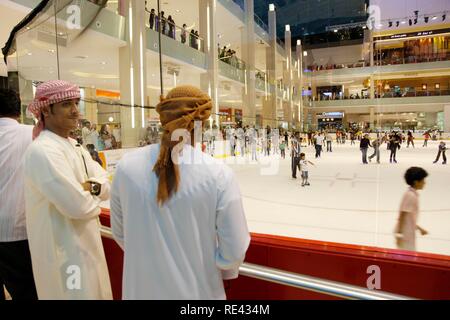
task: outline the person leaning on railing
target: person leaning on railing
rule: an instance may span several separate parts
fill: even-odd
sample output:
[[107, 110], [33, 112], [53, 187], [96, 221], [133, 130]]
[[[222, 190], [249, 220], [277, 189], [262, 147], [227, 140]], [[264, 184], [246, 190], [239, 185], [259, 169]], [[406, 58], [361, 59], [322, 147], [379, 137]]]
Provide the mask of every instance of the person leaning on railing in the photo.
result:
[[181, 43], [185, 44], [186, 43], [187, 35], [187, 25], [185, 24], [184, 23], [182, 28], [181, 35]]

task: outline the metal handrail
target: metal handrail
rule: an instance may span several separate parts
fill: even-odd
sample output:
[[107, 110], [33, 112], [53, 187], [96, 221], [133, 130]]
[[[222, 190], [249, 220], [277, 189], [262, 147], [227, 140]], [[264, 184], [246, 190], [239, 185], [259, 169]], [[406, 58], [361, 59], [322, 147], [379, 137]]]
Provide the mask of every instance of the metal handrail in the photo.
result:
[[[297, 274], [263, 266], [247, 263], [243, 263], [239, 269], [239, 275], [248, 277], [292, 287], [299, 289], [310, 291], [331, 296], [352, 300], [414, 300], [414, 298], [407, 297], [384, 292], [371, 290], [364, 288], [332, 281], [322, 279], [304, 275]], [[101, 235], [107, 239], [114, 239], [110, 228], [101, 226]]]

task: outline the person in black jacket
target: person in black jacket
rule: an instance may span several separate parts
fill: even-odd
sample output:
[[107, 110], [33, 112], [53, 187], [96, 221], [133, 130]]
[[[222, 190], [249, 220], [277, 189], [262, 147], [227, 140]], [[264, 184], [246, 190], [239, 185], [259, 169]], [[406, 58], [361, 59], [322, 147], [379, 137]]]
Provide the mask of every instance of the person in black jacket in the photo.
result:
[[297, 170], [300, 170], [300, 163], [301, 145], [302, 139], [301, 137], [299, 142], [296, 137], [292, 139], [291, 144], [291, 163], [292, 177], [293, 179], [297, 179]]
[[363, 164], [368, 164], [367, 157], [367, 152], [369, 147], [372, 147], [369, 139], [369, 135], [367, 133], [362, 140], [361, 138], [360, 147], [360, 149], [362, 153], [362, 158]]
[[166, 35], [166, 30], [167, 20], [165, 16], [164, 17], [165, 12], [163, 11], [161, 11], [160, 23], [161, 25], [161, 33], [165, 35]]
[[396, 133], [394, 133], [391, 137], [389, 141], [388, 148], [391, 152], [390, 157], [390, 163], [395, 162], [393, 163], [397, 163], [396, 157], [396, 153], [398, 149], [400, 149], [401, 140], [400, 136]]
[[154, 29], [155, 19], [155, 9], [151, 9], [150, 15], [149, 19], [150, 29]]

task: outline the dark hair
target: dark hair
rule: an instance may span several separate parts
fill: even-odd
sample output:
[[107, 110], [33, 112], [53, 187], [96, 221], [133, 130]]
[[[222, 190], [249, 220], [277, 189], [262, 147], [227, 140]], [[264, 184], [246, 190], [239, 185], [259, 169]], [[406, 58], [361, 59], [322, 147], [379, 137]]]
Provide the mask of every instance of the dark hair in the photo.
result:
[[407, 184], [413, 187], [415, 182], [417, 181], [417, 182], [421, 181], [427, 177], [429, 175], [428, 174], [424, 169], [417, 167], [410, 167], [406, 172], [404, 176], [405, 179]]
[[21, 100], [19, 96], [14, 90], [8, 89], [0, 89], [0, 117], [19, 117], [21, 113]]
[[300, 155], [300, 159], [301, 158], [305, 156], [305, 153], [301, 153]]

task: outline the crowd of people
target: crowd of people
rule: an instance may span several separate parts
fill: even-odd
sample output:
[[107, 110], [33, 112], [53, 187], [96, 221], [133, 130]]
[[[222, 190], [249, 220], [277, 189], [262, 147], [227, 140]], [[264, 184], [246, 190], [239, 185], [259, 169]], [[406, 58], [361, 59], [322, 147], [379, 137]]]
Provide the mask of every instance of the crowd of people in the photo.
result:
[[[21, 107], [20, 97], [12, 90], [0, 89], [0, 150], [3, 158], [0, 164], [0, 200], [0, 301], [6, 299], [4, 287], [13, 300], [109, 300], [113, 298], [109, 273], [100, 231], [99, 217], [101, 202], [110, 200], [112, 233], [115, 241], [124, 251], [123, 289], [122, 299], [127, 300], [226, 300], [224, 281], [236, 279], [250, 242], [250, 238], [239, 189], [233, 171], [201, 152], [196, 155], [204, 159], [201, 166], [176, 161], [183, 153], [197, 150], [187, 143], [175, 156], [172, 150], [175, 146], [171, 140], [174, 131], [187, 128], [193, 133], [194, 119], [206, 122], [211, 115], [212, 103], [210, 97], [197, 88], [189, 86], [176, 87], [156, 106], [163, 130], [161, 142], [128, 154], [120, 161], [112, 185], [107, 173], [83, 145], [93, 146], [96, 127], [84, 122], [80, 141], [72, 138], [79, 125], [81, 92], [77, 85], [64, 81], [57, 80], [42, 83], [37, 87], [35, 97], [27, 108], [37, 121], [36, 126], [20, 125]], [[97, 133], [106, 140], [113, 140], [106, 126]]]
[[[250, 237], [237, 181], [232, 170], [219, 162], [214, 161], [208, 153], [214, 154], [215, 142], [223, 138], [229, 142], [232, 157], [251, 154], [253, 162], [262, 156], [278, 155], [286, 159], [286, 151], [290, 151], [293, 180], [301, 171], [302, 187], [310, 187], [309, 167], [318, 165], [325, 145], [327, 153], [333, 153], [333, 135], [325, 131], [302, 133], [267, 127], [262, 131], [249, 126], [220, 128], [216, 125], [204, 132], [202, 151], [183, 143], [177, 153], [178, 142], [171, 139], [176, 130], [187, 129], [190, 135], [194, 134], [194, 121], [205, 123], [210, 119], [213, 106], [210, 97], [194, 86], [175, 87], [157, 106], [163, 133], [159, 142], [125, 155], [118, 165], [113, 183], [96, 158], [95, 138], [101, 149], [101, 139], [105, 148], [113, 147], [113, 135], [105, 124], [97, 133], [96, 126], [84, 121], [80, 135], [72, 137], [78, 128], [80, 115], [78, 105], [81, 98], [80, 88], [68, 82], [58, 80], [41, 83], [27, 110], [38, 120], [34, 127], [20, 124], [21, 102], [15, 91], [0, 89], [0, 151], [2, 155], [0, 199], [5, 199], [0, 209], [0, 300], [4, 300], [3, 285], [14, 299], [60, 299], [107, 300], [112, 299], [111, 285], [98, 222], [101, 202], [110, 200], [112, 233], [117, 244], [124, 250], [123, 299], [226, 299], [223, 281], [236, 278], [250, 242]], [[398, 248], [415, 251], [415, 229], [425, 235], [429, 233], [415, 223], [419, 212], [417, 192], [423, 189], [428, 172], [415, 166], [406, 172], [405, 180], [410, 187], [403, 197], [395, 233]], [[399, 132], [379, 133], [373, 141], [366, 132], [340, 130], [335, 137], [338, 144], [345, 144], [348, 138], [354, 146], [359, 138], [363, 164], [376, 156], [379, 163], [381, 145], [385, 142], [391, 153], [391, 162], [396, 162], [396, 152], [406, 140], [414, 148], [414, 138], [411, 132], [404, 136]], [[191, 152], [204, 161], [193, 166], [177, 159]], [[439, 145], [436, 163], [442, 156], [446, 165], [446, 145], [443, 140]], [[305, 152], [309, 146], [314, 147], [317, 164], [310, 161]], [[77, 281], [68, 281], [74, 272], [80, 276]], [[367, 159], [369, 147], [375, 148], [375, 153]], [[187, 268], [172, 268], [175, 264]]]
[[101, 125], [99, 132], [96, 124], [92, 124], [88, 121], [82, 121], [76, 129], [71, 131], [71, 137], [86, 148], [92, 146], [94, 150], [99, 151], [104, 151], [116, 149], [120, 149], [122, 147], [121, 142], [121, 124], [116, 124], [112, 130], [110, 125], [106, 124]]
[[218, 45], [218, 56], [219, 60], [231, 65], [236, 68], [243, 69], [245, 68], [242, 61], [237, 58], [236, 51], [231, 49], [226, 50], [228, 49], [225, 45], [221, 50], [220, 45]]
[[330, 64], [322, 65], [314, 64], [307, 67], [307, 70], [314, 72], [319, 71], [328, 70], [332, 70], [350, 68], [357, 68], [366, 67], [370, 65], [366, 62], [356, 62], [358, 63], [344, 64]]
[[[167, 18], [164, 11], [160, 11], [160, 17], [153, 7], [149, 12], [147, 6], [147, 0], [146, 3], [146, 10], [149, 14], [149, 24], [150, 28], [158, 32], [161, 31], [161, 35], [162, 34], [176, 40], [176, 32], [177, 26], [171, 14]], [[183, 24], [180, 35], [180, 40], [183, 45], [189, 41], [189, 46], [199, 51], [201, 47], [201, 42], [198, 30], [191, 29], [191, 31], [189, 31], [186, 24]]]

